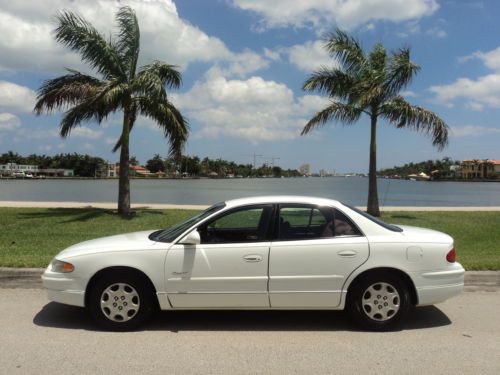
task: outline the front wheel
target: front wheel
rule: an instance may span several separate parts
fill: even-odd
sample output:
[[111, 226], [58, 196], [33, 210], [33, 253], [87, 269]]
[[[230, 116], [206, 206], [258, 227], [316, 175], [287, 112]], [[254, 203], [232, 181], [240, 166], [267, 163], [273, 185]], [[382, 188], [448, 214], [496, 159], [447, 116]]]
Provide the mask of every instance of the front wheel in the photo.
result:
[[349, 292], [348, 301], [348, 307], [354, 319], [362, 326], [367, 329], [381, 331], [390, 330], [396, 328], [408, 311], [411, 305], [410, 296], [407, 285], [398, 278], [388, 275], [381, 275], [367, 277], [355, 284]]
[[146, 321], [152, 313], [154, 304], [152, 298], [152, 294], [147, 285], [141, 278], [134, 275], [128, 275], [118, 276], [106, 275], [98, 279], [90, 292], [89, 301], [87, 308], [92, 318], [104, 329], [116, 331], [125, 331], [135, 329]]

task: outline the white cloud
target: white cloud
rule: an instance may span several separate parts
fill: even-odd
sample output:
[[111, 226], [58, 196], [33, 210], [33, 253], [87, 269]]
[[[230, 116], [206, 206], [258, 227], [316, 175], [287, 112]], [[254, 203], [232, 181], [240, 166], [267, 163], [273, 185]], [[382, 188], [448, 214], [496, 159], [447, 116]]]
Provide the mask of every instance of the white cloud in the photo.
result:
[[480, 126], [470, 125], [464, 126], [455, 126], [451, 128], [451, 132], [452, 136], [461, 137], [467, 136], [468, 137], [477, 137], [485, 135], [500, 134], [500, 128], [496, 128]]
[[14, 83], [6, 81], [0, 80], [0, 109], [8, 110], [16, 112], [31, 112], [35, 104], [36, 96], [34, 91], [24, 86], [18, 85]]
[[72, 130], [70, 135], [71, 137], [75, 137], [93, 139], [98, 139], [102, 137], [103, 133], [103, 132], [99, 130], [95, 130], [87, 127], [77, 127]]
[[316, 28], [323, 29], [325, 25], [337, 24], [341, 27], [351, 29], [371, 21], [384, 20], [397, 22], [418, 19], [424, 16], [433, 14], [439, 7], [437, 0], [312, 0], [232, 0], [232, 4], [241, 9], [254, 12], [262, 17], [260, 29], [291, 26], [300, 27], [311, 25]]
[[475, 52], [472, 56], [465, 57], [465, 59], [470, 58], [478, 58], [488, 67], [495, 71], [500, 72], [500, 47], [488, 52], [483, 52], [479, 51]]
[[430, 91], [434, 93], [439, 101], [448, 106], [453, 106], [455, 100], [461, 98], [465, 100], [465, 106], [470, 109], [480, 111], [485, 107], [500, 108], [500, 47], [488, 52], [477, 51], [470, 55], [461, 57], [458, 60], [460, 64], [466, 63], [474, 59], [478, 59], [487, 67], [495, 71], [494, 73], [479, 77], [476, 79], [472, 79], [464, 77], [458, 79], [453, 83], [446, 85], [437, 85], [430, 87]]
[[[79, 57], [55, 42], [52, 32], [56, 25], [53, 18], [56, 11], [64, 9], [81, 14], [106, 35], [113, 31], [115, 13], [120, 6], [129, 5], [136, 10], [141, 30], [141, 64], [156, 59], [179, 65], [183, 69], [191, 62], [200, 61], [204, 62], [227, 61], [234, 64], [233, 70], [238, 74], [250, 71], [261, 64], [255, 62], [256, 58], [245, 51], [243, 55], [230, 51], [220, 39], [208, 35], [197, 27], [180, 18], [173, 0], [150, 0], [101, 1], [81, 0], [77, 1], [63, 0], [13, 1], [0, 0], [0, 53], [1, 57], [0, 69], [25, 70], [37, 71], [41, 70], [60, 71], [64, 67], [71, 67], [85, 70]], [[253, 68], [245, 64], [246, 57], [252, 59], [253, 63], [249, 63]]]
[[194, 134], [194, 138], [214, 138], [222, 136], [247, 139], [249, 142], [256, 143], [263, 141], [291, 139], [296, 138], [310, 116], [325, 105], [326, 99], [312, 95], [307, 95], [298, 99], [294, 98], [294, 94], [286, 85], [272, 81], [267, 81], [259, 77], [252, 77], [245, 80], [228, 79], [224, 77], [208, 76], [206, 80], [196, 82], [189, 92], [172, 96], [174, 103], [192, 119], [196, 120], [201, 125], [201, 129]]
[[15, 115], [10, 113], [0, 113], [0, 131], [10, 131], [15, 130], [21, 127], [21, 122], [19, 118]]
[[408, 90], [400, 92], [400, 96], [401, 95], [408, 98], [418, 97], [419, 95], [416, 93], [410, 90]]
[[465, 99], [468, 106], [474, 109], [481, 109], [484, 105], [496, 108], [500, 108], [500, 74], [489, 74], [491, 75], [482, 76], [475, 80], [467, 78], [460, 78], [451, 84], [445, 85], [436, 85], [430, 87], [430, 91], [434, 93], [439, 101], [450, 106], [453, 105], [454, 100], [461, 98]]
[[304, 44], [291, 46], [285, 50], [288, 55], [289, 61], [302, 71], [309, 72], [313, 72], [323, 66], [332, 67], [338, 66], [336, 61], [328, 54], [324, 47], [324, 42], [320, 40], [315, 41], [309, 41]]

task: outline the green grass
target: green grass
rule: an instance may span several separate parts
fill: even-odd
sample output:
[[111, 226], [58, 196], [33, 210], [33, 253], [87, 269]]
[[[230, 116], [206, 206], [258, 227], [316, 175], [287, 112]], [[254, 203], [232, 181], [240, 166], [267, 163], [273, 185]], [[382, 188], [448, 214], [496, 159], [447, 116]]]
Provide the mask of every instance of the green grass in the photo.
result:
[[[90, 239], [121, 233], [167, 227], [192, 215], [197, 211], [181, 210], [136, 210], [136, 214], [128, 219], [121, 218], [112, 210], [89, 208], [81, 209], [45, 208], [0, 208], [0, 266], [9, 267], [45, 267], [56, 254], [67, 246]], [[459, 260], [468, 270], [496, 270], [500, 269], [500, 212], [391, 212], [383, 214], [383, 219], [388, 222], [432, 228], [449, 234], [454, 237]]]

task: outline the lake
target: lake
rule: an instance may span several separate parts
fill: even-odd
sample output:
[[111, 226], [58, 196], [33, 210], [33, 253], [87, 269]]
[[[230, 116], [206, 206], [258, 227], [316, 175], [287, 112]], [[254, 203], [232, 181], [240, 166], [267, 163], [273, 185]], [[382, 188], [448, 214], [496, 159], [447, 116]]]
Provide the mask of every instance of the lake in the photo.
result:
[[[315, 196], [331, 198], [361, 206], [366, 205], [368, 184], [368, 178], [358, 177], [342, 177], [312, 178], [227, 179], [171, 180], [166, 179], [154, 180], [131, 180], [131, 203], [199, 204], [207, 205], [221, 201], [239, 197], [274, 194]], [[381, 206], [500, 206], [500, 183], [476, 182], [456, 182], [450, 181], [434, 182], [378, 179], [379, 201]], [[0, 180], [0, 201], [61, 201], [84, 202], [113, 202], [117, 200], [118, 180]]]

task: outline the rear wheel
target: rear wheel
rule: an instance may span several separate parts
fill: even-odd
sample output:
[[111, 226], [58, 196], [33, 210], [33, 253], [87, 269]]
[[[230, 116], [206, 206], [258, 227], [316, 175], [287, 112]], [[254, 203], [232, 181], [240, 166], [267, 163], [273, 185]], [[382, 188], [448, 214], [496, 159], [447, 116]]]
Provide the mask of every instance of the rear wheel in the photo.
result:
[[125, 331], [135, 329], [145, 322], [151, 314], [155, 305], [154, 302], [154, 295], [148, 284], [143, 278], [133, 274], [108, 274], [99, 278], [93, 286], [90, 292], [87, 308], [93, 319], [104, 329], [118, 331]]
[[362, 279], [358, 282], [349, 290], [348, 301], [348, 307], [354, 319], [363, 327], [370, 330], [377, 330], [381, 331], [394, 329], [399, 325], [411, 306], [410, 296], [408, 288], [402, 280], [395, 276], [379, 274], [381, 275], [371, 275]]

